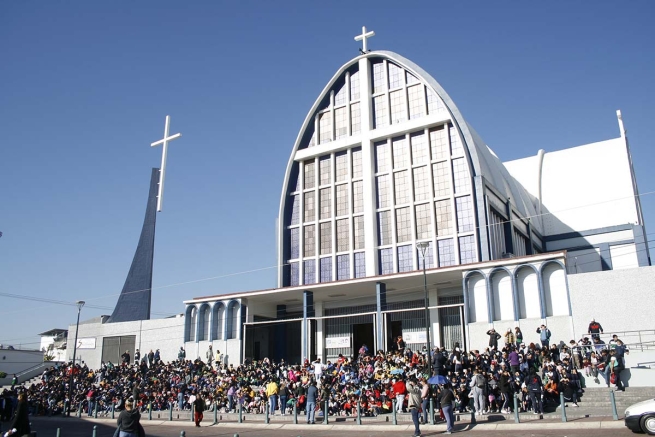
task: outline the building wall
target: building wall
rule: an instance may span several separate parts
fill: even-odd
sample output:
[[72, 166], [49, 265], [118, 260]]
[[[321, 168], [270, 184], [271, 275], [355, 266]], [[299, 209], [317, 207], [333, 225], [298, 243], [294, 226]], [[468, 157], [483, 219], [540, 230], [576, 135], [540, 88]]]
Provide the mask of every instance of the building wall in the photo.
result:
[[606, 334], [617, 333], [629, 344], [638, 341], [638, 337], [634, 335], [622, 335], [621, 332], [648, 329], [652, 330], [654, 325], [652, 313], [653, 285], [655, 281], [655, 267], [650, 266], [637, 268], [577, 274], [568, 276], [568, 281], [573, 313], [573, 321], [576, 341], [587, 333], [588, 326], [593, 317], [602, 325]]
[[14, 373], [18, 373], [37, 365], [43, 363], [44, 352], [37, 350], [14, 350], [2, 349], [0, 352], [0, 371], [6, 372], [8, 377], [11, 377]]
[[[100, 367], [102, 356], [103, 337], [136, 335], [136, 347], [140, 349], [142, 355], [152, 350], [160, 349], [161, 358], [165, 362], [176, 360], [179, 349], [183, 344], [184, 324], [185, 319], [182, 315], [171, 318], [115, 323], [85, 323], [79, 325], [78, 338], [96, 338], [96, 349], [77, 349], [76, 361], [82, 360], [91, 368], [96, 369]], [[68, 345], [73, 345], [75, 336], [75, 325], [69, 325]], [[72, 360], [73, 348], [67, 348], [67, 360]]]

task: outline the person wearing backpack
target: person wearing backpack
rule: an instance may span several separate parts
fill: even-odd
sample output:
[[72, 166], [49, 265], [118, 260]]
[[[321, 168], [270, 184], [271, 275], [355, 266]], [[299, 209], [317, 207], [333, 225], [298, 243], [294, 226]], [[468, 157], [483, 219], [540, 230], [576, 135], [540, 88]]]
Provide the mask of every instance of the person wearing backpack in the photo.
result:
[[524, 382], [527, 388], [529, 396], [531, 400], [533, 408], [534, 414], [543, 414], [542, 393], [543, 384], [541, 379], [538, 375], [534, 369], [530, 369], [529, 375], [526, 378]]
[[549, 340], [551, 336], [551, 331], [546, 327], [547, 326], [542, 324], [539, 328], [537, 328], [536, 332], [540, 334], [540, 341], [542, 345], [542, 349], [544, 348], [548, 349], [549, 347]]
[[473, 376], [470, 383], [471, 391], [471, 395], [474, 401], [474, 404], [476, 415], [479, 416], [483, 415], [486, 407], [485, 403], [486, 401], [485, 397], [486, 379], [480, 372], [479, 368], [475, 368]]

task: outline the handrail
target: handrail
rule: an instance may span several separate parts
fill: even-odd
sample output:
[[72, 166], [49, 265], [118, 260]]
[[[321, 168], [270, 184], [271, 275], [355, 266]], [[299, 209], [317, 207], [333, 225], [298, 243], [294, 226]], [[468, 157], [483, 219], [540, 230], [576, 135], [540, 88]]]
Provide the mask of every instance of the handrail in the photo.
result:
[[655, 364], [655, 361], [651, 361], [649, 362], [637, 363], [636, 367], [638, 368], [645, 367], [645, 365], [648, 365], [649, 369], [651, 364], [652, 365]]
[[57, 361], [44, 361], [33, 366], [18, 373], [16, 373], [17, 378], [33, 371], [42, 366], [48, 366], [52, 365], [53, 366], [63, 362]]

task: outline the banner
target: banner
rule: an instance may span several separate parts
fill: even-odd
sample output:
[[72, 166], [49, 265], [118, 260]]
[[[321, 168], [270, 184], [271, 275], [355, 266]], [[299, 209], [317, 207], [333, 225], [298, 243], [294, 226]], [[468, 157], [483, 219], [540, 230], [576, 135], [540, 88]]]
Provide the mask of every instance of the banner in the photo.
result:
[[348, 336], [344, 337], [330, 337], [326, 338], [326, 348], [346, 348], [350, 347], [350, 338], [351, 337]]
[[426, 332], [405, 332], [407, 333], [403, 333], [403, 340], [407, 343], [425, 343], [426, 341]]
[[79, 349], [95, 349], [96, 347], [96, 338], [78, 338], [76, 348]]

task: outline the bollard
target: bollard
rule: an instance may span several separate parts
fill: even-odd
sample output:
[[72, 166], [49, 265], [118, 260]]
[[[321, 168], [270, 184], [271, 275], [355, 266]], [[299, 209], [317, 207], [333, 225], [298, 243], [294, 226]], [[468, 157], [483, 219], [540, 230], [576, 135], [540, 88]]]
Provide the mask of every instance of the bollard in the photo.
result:
[[81, 418], [82, 408], [83, 408], [83, 404], [84, 403], [80, 402], [79, 407], [77, 413], [77, 417], [80, 418]]
[[169, 405], [169, 419], [167, 420], [172, 421], [173, 419], [173, 405], [171, 402]]
[[265, 423], [268, 424], [270, 423], [269, 412], [269, 405], [265, 405]]
[[61, 437], [61, 432], [60, 428], [57, 428], [56, 433], [56, 437]]
[[114, 419], [115, 419], [115, 405], [116, 404], [112, 403], [111, 408], [111, 418]]
[[328, 401], [326, 398], [324, 405], [324, 419], [323, 424], [327, 424], [326, 425], [329, 423], [328, 416]]
[[181, 431], [180, 433], [180, 437], [185, 437], [186, 435], [185, 431]]
[[97, 399], [94, 403], [94, 418], [96, 418], [97, 420], [98, 408], [98, 402]]
[[618, 414], [616, 404], [614, 391], [612, 390], [610, 390], [610, 401], [612, 409], [612, 414], [613, 420], [618, 420]]
[[357, 424], [360, 425], [361, 425], [361, 402], [362, 401], [358, 400], [357, 407]]
[[517, 394], [514, 394], [514, 419], [515, 423], [520, 423], [520, 419], [518, 402], [518, 398]]
[[96, 437], [97, 435], [97, 425], [94, 425], [92, 435], [92, 437]]
[[191, 405], [191, 413], [190, 418], [191, 422], [194, 422], [194, 414], [195, 406], [193, 405]]
[[435, 424], [434, 415], [434, 400], [435, 399], [431, 398], [429, 400], [429, 408], [430, 420], [430, 424], [433, 425]]
[[149, 403], [148, 408], [148, 419], [151, 420], [152, 420], [152, 403]]
[[239, 437], [239, 435], [240, 434], [236, 433], [235, 432], [234, 437]]
[[394, 398], [392, 402], [392, 407], [393, 421], [393, 425], [397, 425], [397, 421], [396, 404], [396, 399]]
[[213, 425], [219, 424], [218, 423], [218, 407], [217, 403], [214, 403], [214, 416]]
[[242, 423], [243, 422], [243, 418], [242, 413], [243, 404], [240, 403], [239, 406], [239, 410], [238, 423]]
[[560, 394], [561, 414], [561, 418], [562, 422], [567, 422], [567, 418], [565, 404], [564, 394], [562, 391]]
[[297, 410], [297, 402], [294, 401], [293, 404], [293, 423], [296, 424], [298, 423]]

